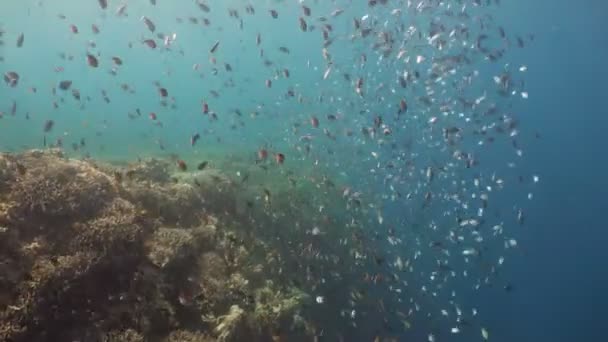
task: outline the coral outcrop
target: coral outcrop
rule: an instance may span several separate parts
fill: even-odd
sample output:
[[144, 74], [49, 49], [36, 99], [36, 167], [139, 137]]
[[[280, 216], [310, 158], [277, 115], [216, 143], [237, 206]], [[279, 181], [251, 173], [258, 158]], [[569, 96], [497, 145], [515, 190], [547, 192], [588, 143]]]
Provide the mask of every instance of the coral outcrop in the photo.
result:
[[[294, 286], [285, 287], [277, 285], [281, 279], [271, 280], [272, 269], [278, 269], [279, 252], [263, 241], [264, 234], [255, 234], [255, 227], [246, 226], [253, 214], [237, 210], [239, 184], [215, 169], [191, 173], [175, 173], [169, 163], [158, 160], [148, 160], [137, 164], [117, 166], [66, 158], [60, 151], [51, 150], [0, 155], [0, 341], [163, 341], [167, 342], [250, 341], [270, 341], [283, 326], [292, 327], [294, 318], [303, 323], [299, 311], [311, 302], [309, 295]], [[274, 218], [270, 217], [256, 222], [269, 225]], [[260, 213], [268, 209], [260, 205]]]

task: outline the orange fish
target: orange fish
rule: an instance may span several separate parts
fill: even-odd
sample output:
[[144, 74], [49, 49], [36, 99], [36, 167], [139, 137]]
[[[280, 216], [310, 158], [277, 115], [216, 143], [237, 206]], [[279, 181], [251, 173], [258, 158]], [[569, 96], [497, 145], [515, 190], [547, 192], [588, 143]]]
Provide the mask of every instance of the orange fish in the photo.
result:
[[260, 149], [257, 154], [258, 155], [258, 159], [259, 161], [263, 161], [267, 159], [268, 157], [268, 151], [265, 149]]
[[187, 164], [182, 160], [178, 160], [177, 163], [177, 167], [182, 171], [186, 171], [187, 169]]

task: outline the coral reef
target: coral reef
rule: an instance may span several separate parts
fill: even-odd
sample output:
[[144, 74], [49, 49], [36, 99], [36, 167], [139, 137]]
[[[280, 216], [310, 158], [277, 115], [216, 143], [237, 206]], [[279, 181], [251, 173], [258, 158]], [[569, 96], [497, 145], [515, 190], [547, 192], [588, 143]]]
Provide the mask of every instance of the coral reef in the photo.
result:
[[221, 342], [228, 341], [238, 341], [241, 334], [243, 334], [242, 330], [245, 325], [244, 323], [245, 317], [245, 311], [237, 305], [232, 305], [228, 313], [218, 318], [217, 320], [219, 324], [214, 328], [218, 336], [217, 340]]
[[130, 166], [125, 172], [127, 178], [134, 181], [145, 182], [166, 183], [170, 181], [171, 176], [170, 172], [171, 168], [170, 163], [164, 160], [156, 159], [148, 159]]
[[213, 342], [217, 340], [210, 336], [200, 332], [193, 332], [181, 330], [177, 330], [171, 332], [162, 342]]
[[256, 200], [251, 191], [243, 192], [240, 184], [214, 168], [192, 173], [174, 172], [169, 162], [153, 159], [130, 165], [115, 166], [91, 161], [69, 159], [56, 150], [0, 155], [0, 341], [202, 341], [270, 341], [279, 330], [288, 330], [296, 324], [307, 326], [300, 313], [312, 300], [301, 288], [280, 285], [281, 248], [268, 243], [278, 238], [273, 230], [262, 233], [260, 227], [282, 219], [266, 214], [267, 205], [257, 206], [260, 217], [252, 221], [252, 213], [238, 208], [239, 203]]
[[102, 337], [101, 341], [104, 342], [144, 342], [145, 340], [143, 336], [137, 332], [132, 329], [127, 329], [120, 331], [109, 331], [106, 335]]
[[294, 322], [294, 316], [296, 316], [298, 310], [304, 306], [312, 303], [312, 299], [309, 295], [298, 289], [293, 287], [282, 291], [275, 286], [272, 281], [268, 280], [265, 287], [256, 290], [255, 295], [255, 307], [254, 316], [257, 323], [258, 321], [258, 329], [267, 329], [278, 328], [280, 325], [293, 326], [299, 322]]
[[17, 181], [12, 182], [7, 204], [8, 215], [14, 219], [21, 220], [32, 217], [41, 219], [84, 218], [95, 215], [95, 212], [103, 207], [108, 199], [114, 196], [114, 189], [108, 176], [84, 162], [74, 160], [62, 159], [59, 151], [52, 154], [58, 162], [48, 163], [49, 156], [40, 151], [32, 151], [13, 161]]

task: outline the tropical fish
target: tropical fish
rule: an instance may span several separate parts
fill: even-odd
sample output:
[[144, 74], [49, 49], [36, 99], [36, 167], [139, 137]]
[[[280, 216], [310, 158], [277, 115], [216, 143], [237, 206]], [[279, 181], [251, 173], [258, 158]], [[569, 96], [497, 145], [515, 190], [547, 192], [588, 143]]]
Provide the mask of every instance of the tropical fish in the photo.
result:
[[4, 74], [4, 79], [5, 83], [11, 87], [15, 87], [18, 85], [20, 76], [19, 75], [19, 74], [13, 71], [9, 71]]
[[97, 68], [99, 65], [98, 59], [94, 56], [90, 54], [87, 54], [87, 64], [92, 67], [95, 68]]

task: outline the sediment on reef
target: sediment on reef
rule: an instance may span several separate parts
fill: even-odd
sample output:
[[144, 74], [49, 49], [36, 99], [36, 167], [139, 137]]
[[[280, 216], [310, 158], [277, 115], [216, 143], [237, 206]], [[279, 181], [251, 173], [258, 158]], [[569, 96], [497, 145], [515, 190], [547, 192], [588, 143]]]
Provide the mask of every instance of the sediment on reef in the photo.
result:
[[288, 282], [281, 268], [288, 258], [290, 246], [271, 246], [279, 225], [293, 225], [294, 206], [279, 197], [288, 195], [277, 193], [273, 203], [275, 214], [253, 218], [251, 200], [241, 198], [246, 191], [218, 170], [176, 175], [170, 162], [153, 159], [121, 167], [67, 158], [59, 151], [52, 150], [0, 155], [0, 341], [259, 341], [278, 340], [287, 334], [293, 338], [305, 338], [315, 334], [315, 326], [302, 316], [313, 300], [295, 281]]

